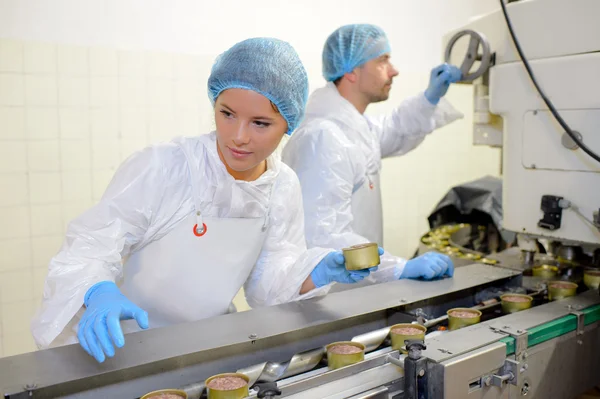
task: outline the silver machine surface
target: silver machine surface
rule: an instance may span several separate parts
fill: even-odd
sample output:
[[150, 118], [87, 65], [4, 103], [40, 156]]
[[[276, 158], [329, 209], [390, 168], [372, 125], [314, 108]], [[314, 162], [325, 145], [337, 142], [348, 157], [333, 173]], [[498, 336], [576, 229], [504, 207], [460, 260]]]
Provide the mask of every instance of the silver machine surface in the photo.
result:
[[[313, 299], [220, 316], [196, 322], [126, 335], [127, 345], [100, 365], [76, 344], [0, 359], [0, 393], [7, 399], [42, 398], [113, 398], [136, 399], [153, 390], [176, 388], [185, 390], [190, 399], [206, 398], [205, 379], [223, 372], [240, 372], [250, 377], [250, 398], [331, 399], [571, 399], [600, 385], [600, 296], [598, 290], [586, 289], [577, 270], [599, 266], [600, 231], [594, 225], [600, 205], [600, 166], [565, 139], [529, 80], [516, 53], [501, 10], [476, 19], [444, 37], [445, 59], [462, 67], [463, 74], [474, 87], [474, 143], [503, 147], [504, 229], [519, 233], [519, 245], [496, 253], [483, 254], [456, 249], [462, 257], [453, 277], [434, 281], [404, 280], [348, 290]], [[518, 35], [539, 79], [569, 123], [592, 149], [600, 153], [600, 74], [599, 0], [532, 0], [511, 2], [507, 7]], [[556, 279], [580, 282], [576, 296], [549, 302], [546, 281], [530, 275], [532, 266], [551, 263], [561, 270]], [[328, 370], [325, 344], [350, 340], [366, 345], [365, 361], [336, 370]], [[418, 323], [429, 329], [425, 341], [408, 343], [406, 354], [390, 348], [389, 328], [396, 323]], [[481, 323], [448, 332], [447, 310], [458, 307], [476, 308], [482, 312]], [[502, 314], [499, 296], [504, 293], [526, 293], [534, 298], [532, 308], [511, 314]], [[546, 195], [562, 198], [561, 225], [549, 230], [539, 203]], [[453, 243], [461, 243], [466, 228], [457, 228], [442, 246], [450, 251]], [[278, 385], [267, 395], [263, 389], [270, 382]], [[428, 241], [428, 250], [441, 250]]]
[[[283, 398], [516, 398], [526, 392], [528, 397], [567, 399], [600, 383], [600, 327], [600, 295], [592, 290], [560, 301], [545, 303], [540, 296], [540, 305], [512, 315], [502, 315], [497, 303], [481, 307], [484, 317], [480, 324], [454, 331], [437, 331], [425, 338], [426, 349], [421, 352], [415, 386], [421, 389], [420, 396], [409, 395], [405, 377], [408, 357], [391, 349], [388, 337], [390, 325], [418, 320], [433, 328], [439, 323], [443, 324], [445, 311], [454, 307], [472, 307], [501, 293], [522, 290], [524, 276], [520, 271], [491, 265], [474, 264], [457, 268], [454, 278], [429, 282], [404, 280], [346, 291], [316, 299], [221, 316], [193, 323], [135, 333], [127, 336], [127, 345], [103, 364], [98, 364], [77, 345], [73, 345], [0, 359], [0, 389], [6, 398], [138, 398], [150, 391], [166, 388], [183, 388], [191, 398], [205, 398], [204, 379], [222, 372], [243, 372], [257, 386], [264, 382], [277, 382]], [[367, 348], [364, 362], [329, 372], [323, 345], [344, 340], [362, 342]], [[252, 390], [251, 398], [262, 397]]]

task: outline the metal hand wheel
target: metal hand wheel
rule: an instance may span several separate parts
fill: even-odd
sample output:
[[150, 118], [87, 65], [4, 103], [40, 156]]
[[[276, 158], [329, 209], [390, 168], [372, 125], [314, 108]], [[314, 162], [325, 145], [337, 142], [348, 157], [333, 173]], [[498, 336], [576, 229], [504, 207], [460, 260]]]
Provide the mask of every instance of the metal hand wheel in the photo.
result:
[[[466, 55], [465, 56], [460, 67], [462, 74], [461, 82], [471, 82], [484, 74], [493, 64], [493, 55], [489, 43], [483, 34], [472, 30], [463, 30], [455, 34], [448, 43], [445, 50], [445, 62], [449, 63], [450, 61], [452, 49], [458, 40], [464, 36], [469, 35], [470, 39]], [[480, 61], [479, 67], [473, 72], [470, 71], [476, 61]], [[481, 53], [478, 51], [481, 47]]]

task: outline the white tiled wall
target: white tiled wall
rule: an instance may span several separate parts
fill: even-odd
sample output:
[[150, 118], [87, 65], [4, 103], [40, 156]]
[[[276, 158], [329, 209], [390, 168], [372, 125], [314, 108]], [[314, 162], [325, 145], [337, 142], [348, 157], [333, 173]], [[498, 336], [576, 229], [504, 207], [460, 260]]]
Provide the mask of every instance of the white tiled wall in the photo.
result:
[[29, 321], [41, 298], [48, 262], [60, 247], [68, 222], [99, 199], [117, 167], [126, 157], [150, 143], [168, 139], [180, 135], [195, 135], [208, 132], [211, 127], [211, 109], [205, 93], [206, 68], [213, 62], [202, 57], [161, 53], [119, 51], [114, 49], [81, 47], [4, 39], [0, 39], [0, 336], [0, 357], [35, 350], [29, 331]]

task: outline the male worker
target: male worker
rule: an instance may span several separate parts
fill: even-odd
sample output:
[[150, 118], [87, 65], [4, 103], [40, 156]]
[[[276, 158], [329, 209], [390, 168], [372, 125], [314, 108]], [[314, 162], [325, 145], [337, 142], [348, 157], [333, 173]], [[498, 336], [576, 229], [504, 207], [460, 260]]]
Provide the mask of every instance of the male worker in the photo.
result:
[[[461, 70], [446, 63], [432, 70], [428, 87], [424, 92], [406, 100], [393, 110], [391, 114], [375, 118], [363, 115], [368, 105], [388, 99], [393, 79], [399, 73], [390, 62], [390, 44], [382, 29], [372, 25], [343, 25], [329, 36], [323, 50], [323, 74], [328, 83], [310, 95], [304, 120], [283, 151], [283, 159], [297, 174], [301, 182], [305, 214], [306, 239], [309, 247], [330, 247], [338, 249], [366, 242], [375, 242], [383, 246], [382, 207], [380, 185], [381, 157], [400, 156], [414, 149], [434, 130], [462, 117], [443, 97], [452, 83], [461, 79]], [[420, 278], [431, 279], [445, 275], [453, 276], [453, 267], [450, 257], [432, 252], [408, 261], [385, 252], [378, 272], [372, 273], [372, 278], [379, 282], [402, 278]]]

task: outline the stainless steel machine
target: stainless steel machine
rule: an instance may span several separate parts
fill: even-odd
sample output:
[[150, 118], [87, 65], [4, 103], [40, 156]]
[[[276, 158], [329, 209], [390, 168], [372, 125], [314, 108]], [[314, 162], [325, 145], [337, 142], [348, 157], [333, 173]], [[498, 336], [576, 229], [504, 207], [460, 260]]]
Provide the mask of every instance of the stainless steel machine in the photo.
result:
[[[6, 398], [138, 398], [148, 391], [164, 388], [183, 388], [191, 398], [202, 398], [205, 378], [223, 372], [239, 371], [250, 377], [252, 383], [276, 382], [283, 398], [513, 398], [522, 397], [571, 399], [574, 394], [600, 384], [600, 295], [592, 290], [560, 301], [546, 302], [543, 291], [528, 290], [536, 299], [536, 307], [510, 315], [503, 315], [494, 299], [500, 292], [523, 290], [527, 278], [519, 271], [491, 265], [475, 264], [458, 268], [454, 278], [430, 282], [404, 280], [337, 293], [318, 299], [226, 315], [193, 323], [127, 335], [127, 344], [115, 357], [100, 365], [75, 345], [0, 359], [0, 387]], [[390, 348], [388, 338], [389, 326], [397, 322], [419, 321], [433, 331], [425, 340], [426, 349], [412, 348], [407, 357]], [[363, 343], [367, 348], [366, 361], [330, 372], [324, 360], [324, 344], [350, 339]], [[459, 306], [476, 306], [483, 311], [483, 321], [479, 324], [451, 332], [437, 331], [445, 322], [445, 310]], [[253, 390], [252, 398], [278, 396], [265, 396]]]
[[[539, 97], [515, 51], [501, 11], [480, 18], [445, 37], [447, 59], [462, 66], [468, 81], [475, 85], [475, 144], [503, 146], [504, 194], [504, 228], [522, 234], [519, 248], [510, 248], [496, 254], [478, 254], [465, 248], [458, 250], [465, 265], [457, 268], [454, 277], [431, 282], [404, 280], [335, 293], [325, 297], [212, 318], [193, 323], [135, 333], [126, 337], [127, 344], [116, 356], [99, 365], [76, 345], [0, 359], [0, 392], [7, 398], [137, 398], [155, 389], [182, 388], [190, 399], [205, 398], [204, 379], [222, 372], [241, 372], [251, 378], [251, 398], [336, 399], [496, 399], [505, 398], [570, 399], [600, 384], [600, 296], [597, 289], [587, 289], [572, 271], [596, 266], [600, 235], [596, 213], [600, 207], [600, 164], [579, 150], [577, 142], [570, 142]], [[581, 141], [595, 153], [600, 153], [600, 135], [595, 131], [600, 125], [600, 50], [600, 3], [595, 0], [533, 0], [511, 3], [507, 8], [535, 73]], [[327, 368], [324, 345], [349, 339], [366, 345], [366, 360], [334, 371]], [[580, 282], [576, 296], [548, 302], [546, 279], [530, 275], [532, 265], [555, 262], [560, 273], [556, 278]], [[429, 329], [424, 342], [409, 342], [407, 355], [391, 349], [389, 338], [390, 325], [401, 322], [418, 323]], [[475, 307], [483, 313], [479, 324], [448, 332], [446, 310], [457, 307]], [[513, 314], [503, 314], [497, 297], [505, 292], [526, 293], [534, 298], [533, 307]], [[469, 225], [451, 228], [452, 241], [461, 246]], [[428, 250], [440, 250], [429, 235]], [[461, 43], [464, 34], [472, 39]]]

